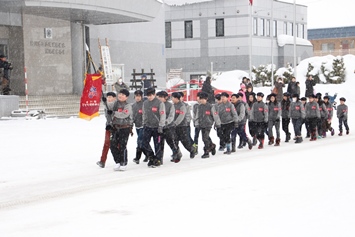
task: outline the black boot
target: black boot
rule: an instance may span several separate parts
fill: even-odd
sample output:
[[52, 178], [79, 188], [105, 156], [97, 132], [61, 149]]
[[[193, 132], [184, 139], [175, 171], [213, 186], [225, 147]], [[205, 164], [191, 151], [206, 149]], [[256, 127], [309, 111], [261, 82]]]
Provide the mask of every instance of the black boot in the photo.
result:
[[291, 137], [291, 133], [287, 133], [286, 136], [286, 138], [285, 142], [289, 142], [289, 141]]
[[[237, 148], [240, 149], [244, 148], [243, 147], [243, 142], [240, 138], [239, 144]], [[232, 151], [233, 153], [233, 150]]]
[[268, 146], [269, 145], [275, 144], [274, 143], [274, 137], [273, 136], [269, 138]]
[[137, 164], [139, 164], [142, 153], [142, 150], [141, 149], [137, 147], [136, 150], [136, 157], [132, 160]]
[[264, 141], [264, 139], [259, 139], [259, 143], [260, 141], [258, 148], [259, 149], [263, 149]]
[[256, 136], [253, 136], [253, 145], [254, 147], [257, 143], [257, 139]]
[[249, 150], [251, 150], [253, 146], [253, 145], [250, 139], [247, 140]]
[[182, 154], [179, 148], [178, 150], [177, 150], [174, 152], [173, 153], [172, 160], [170, 161], [177, 163], [181, 160], [182, 156]]
[[204, 154], [200, 157], [203, 158], [209, 158], [209, 151], [206, 149], [204, 149]]
[[[236, 152], [236, 142], [234, 142], [236, 141], [232, 142], [231, 148], [231, 152]], [[239, 149], [240, 144], [238, 147]]]
[[213, 144], [212, 143], [211, 148], [210, 150], [212, 155], [215, 155], [216, 153], [216, 146], [217, 145]]
[[149, 168], [153, 168], [157, 167], [157, 161], [158, 159], [154, 156], [150, 157], [147, 159], [149, 160], [147, 165], [148, 165]]

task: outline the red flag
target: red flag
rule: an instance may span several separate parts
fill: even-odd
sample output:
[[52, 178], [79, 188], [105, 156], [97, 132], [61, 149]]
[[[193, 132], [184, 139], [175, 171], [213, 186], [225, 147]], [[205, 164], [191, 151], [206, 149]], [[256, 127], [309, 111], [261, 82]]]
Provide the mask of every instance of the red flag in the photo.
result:
[[249, 4], [252, 5], [253, 5], [253, 0], [249, 0]]
[[85, 83], [81, 98], [80, 104], [80, 108], [79, 117], [87, 120], [91, 120], [93, 118], [97, 116], [99, 116], [99, 110], [101, 98], [102, 88], [102, 81], [101, 74], [86, 74]]

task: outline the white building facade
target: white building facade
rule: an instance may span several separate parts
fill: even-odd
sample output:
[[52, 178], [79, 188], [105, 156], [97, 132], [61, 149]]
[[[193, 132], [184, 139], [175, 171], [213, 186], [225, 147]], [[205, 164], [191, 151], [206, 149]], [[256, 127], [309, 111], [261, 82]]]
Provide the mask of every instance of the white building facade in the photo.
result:
[[[292, 66], [295, 57], [298, 62], [312, 56], [312, 45], [307, 42], [307, 7], [273, 0], [254, 0], [252, 7], [247, 0], [215, 0], [213, 1], [203, 2], [178, 6], [167, 6], [165, 13], [165, 24], [166, 64], [167, 70], [182, 68], [185, 80], [193, 79], [209, 70], [216, 71], [244, 70], [250, 72], [250, 66], [258, 67], [263, 64], [274, 64], [278, 67], [286, 66], [289, 62]], [[278, 38], [281, 34], [290, 37], [295, 37], [296, 47], [289, 43], [279, 45]]]

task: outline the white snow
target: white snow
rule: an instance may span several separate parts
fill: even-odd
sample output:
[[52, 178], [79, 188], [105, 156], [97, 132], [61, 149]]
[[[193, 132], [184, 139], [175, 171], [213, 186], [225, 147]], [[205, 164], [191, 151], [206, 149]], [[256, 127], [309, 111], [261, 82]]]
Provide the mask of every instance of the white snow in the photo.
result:
[[[288, 35], [281, 34], [277, 36], [277, 40], [279, 48], [280, 47], [282, 47], [286, 45], [294, 45], [294, 38], [295, 37]], [[296, 45], [299, 45], [312, 46], [312, 43], [308, 40], [301, 38], [296, 37]]]
[[[351, 129], [355, 124], [353, 111], [355, 107], [353, 92], [355, 63], [353, 57], [347, 56], [345, 62], [347, 69], [347, 82], [340, 85], [315, 85], [316, 90], [322, 92], [338, 92], [338, 100], [341, 96], [346, 97], [349, 110], [350, 135], [328, 137], [312, 143], [305, 138], [303, 144], [285, 143], [283, 131], [281, 147], [266, 146], [263, 150], [244, 148], [228, 156], [218, 152], [215, 156], [205, 160], [201, 159], [203, 143], [200, 136], [198, 157], [190, 159], [186, 150], [181, 146], [184, 157], [179, 164], [170, 163], [170, 149], [166, 144], [164, 166], [154, 169], [147, 168], [146, 163], [136, 165], [132, 161], [135, 155], [136, 136], [129, 137], [128, 148], [129, 162], [127, 172], [116, 172], [112, 170], [114, 163], [110, 153], [105, 169], [101, 169], [95, 164], [100, 157], [104, 139], [105, 120], [103, 116], [89, 121], [78, 119], [14, 120], [0, 121], [1, 164], [0, 169], [0, 236], [8, 237], [69, 236], [229, 236], [315, 237], [354, 236], [355, 208], [355, 159], [350, 153], [355, 140]], [[225, 85], [230, 90], [239, 87], [239, 83], [222, 81], [221, 77], [212, 82], [219, 86]], [[297, 80], [303, 85], [302, 62], [298, 68]], [[213, 129], [210, 136], [214, 142], [219, 142]], [[337, 119], [333, 117], [333, 126], [338, 133]], [[241, 73], [232, 80], [240, 80]], [[271, 88], [254, 88], [266, 91]]]

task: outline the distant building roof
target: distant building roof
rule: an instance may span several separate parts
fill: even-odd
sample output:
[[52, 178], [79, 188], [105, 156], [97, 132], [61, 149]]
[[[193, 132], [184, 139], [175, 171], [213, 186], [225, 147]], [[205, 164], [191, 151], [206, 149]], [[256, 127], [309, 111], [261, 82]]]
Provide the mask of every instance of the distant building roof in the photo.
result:
[[342, 38], [351, 37], [355, 36], [355, 26], [351, 26], [349, 27], [341, 27], [329, 28], [313, 29], [309, 29], [308, 32], [308, 40], [322, 39], [337, 38]]

